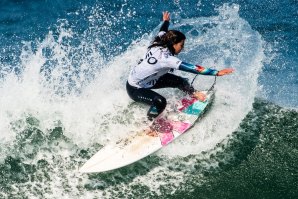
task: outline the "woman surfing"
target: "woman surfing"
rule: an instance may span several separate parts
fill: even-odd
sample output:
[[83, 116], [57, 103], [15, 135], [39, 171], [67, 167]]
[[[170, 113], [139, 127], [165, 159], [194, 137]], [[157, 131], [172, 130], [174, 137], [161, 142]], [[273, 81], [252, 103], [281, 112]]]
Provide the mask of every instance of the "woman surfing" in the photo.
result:
[[172, 74], [172, 70], [180, 70], [196, 74], [216, 76], [223, 76], [232, 73], [235, 69], [227, 68], [220, 71], [200, 66], [187, 63], [174, 56], [179, 54], [183, 48], [186, 38], [184, 34], [177, 30], [168, 30], [170, 22], [170, 13], [166, 11], [167, 12], [163, 12], [163, 23], [158, 34], [152, 42], [143, 58], [139, 61], [138, 65], [134, 66], [130, 72], [126, 86], [127, 92], [131, 99], [137, 102], [141, 102], [150, 105], [150, 107], [147, 113], [148, 119], [151, 121], [163, 112], [167, 104], [166, 98], [151, 89], [170, 88], [177, 88], [194, 97], [201, 101], [205, 101], [206, 97], [204, 93], [195, 90], [189, 83], [186, 78]]

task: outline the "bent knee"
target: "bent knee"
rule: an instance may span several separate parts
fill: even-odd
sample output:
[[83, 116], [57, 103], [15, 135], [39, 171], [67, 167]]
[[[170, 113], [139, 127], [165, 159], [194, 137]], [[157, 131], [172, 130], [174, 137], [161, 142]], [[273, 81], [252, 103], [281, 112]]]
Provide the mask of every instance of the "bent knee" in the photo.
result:
[[166, 106], [167, 102], [165, 98], [161, 96], [156, 96], [153, 101], [153, 105], [157, 107], [158, 109], [162, 109], [163, 110]]

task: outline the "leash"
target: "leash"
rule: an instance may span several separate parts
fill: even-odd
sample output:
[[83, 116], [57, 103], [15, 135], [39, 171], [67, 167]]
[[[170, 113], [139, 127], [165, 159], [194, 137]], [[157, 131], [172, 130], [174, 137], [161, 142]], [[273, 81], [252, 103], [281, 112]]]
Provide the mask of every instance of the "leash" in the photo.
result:
[[[213, 76], [215, 77], [214, 80], [213, 84], [211, 86], [207, 91], [207, 93], [208, 93], [213, 90], [216, 84], [216, 82], [217, 76]], [[193, 79], [190, 85], [192, 86], [194, 81], [195, 81], [196, 77], [197, 79], [198, 73]]]

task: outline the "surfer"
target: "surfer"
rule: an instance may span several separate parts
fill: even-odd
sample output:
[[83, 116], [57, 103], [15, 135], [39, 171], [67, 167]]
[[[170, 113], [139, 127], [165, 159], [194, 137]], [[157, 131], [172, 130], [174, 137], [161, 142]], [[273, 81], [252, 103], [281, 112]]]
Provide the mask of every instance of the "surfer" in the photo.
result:
[[203, 93], [195, 90], [189, 83], [186, 78], [185, 78], [172, 74], [172, 71], [176, 69], [196, 74], [216, 76], [223, 76], [232, 73], [235, 69], [227, 68], [220, 71], [196, 65], [190, 64], [183, 61], [174, 56], [179, 54], [183, 48], [186, 37], [182, 32], [175, 30], [168, 30], [170, 22], [170, 13], [166, 11], [167, 12], [163, 12], [163, 23], [158, 34], [148, 48], [148, 50], [144, 57], [139, 61], [138, 65], [134, 66], [130, 72], [126, 86], [127, 92], [131, 99], [137, 102], [141, 102], [150, 105], [147, 115], [149, 120], [152, 120], [162, 113], [166, 106], [167, 102], [163, 96], [152, 90], [153, 89], [167, 88], [167, 87], [180, 89], [186, 93], [195, 97], [201, 101], [205, 101], [206, 97]]

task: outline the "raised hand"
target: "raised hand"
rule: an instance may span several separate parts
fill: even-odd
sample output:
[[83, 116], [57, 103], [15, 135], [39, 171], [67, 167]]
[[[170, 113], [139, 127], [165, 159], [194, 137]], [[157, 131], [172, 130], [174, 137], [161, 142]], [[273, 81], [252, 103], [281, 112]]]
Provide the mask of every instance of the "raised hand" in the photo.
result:
[[168, 11], [164, 11], [166, 12], [163, 12], [163, 21], [170, 21], [170, 13]]

